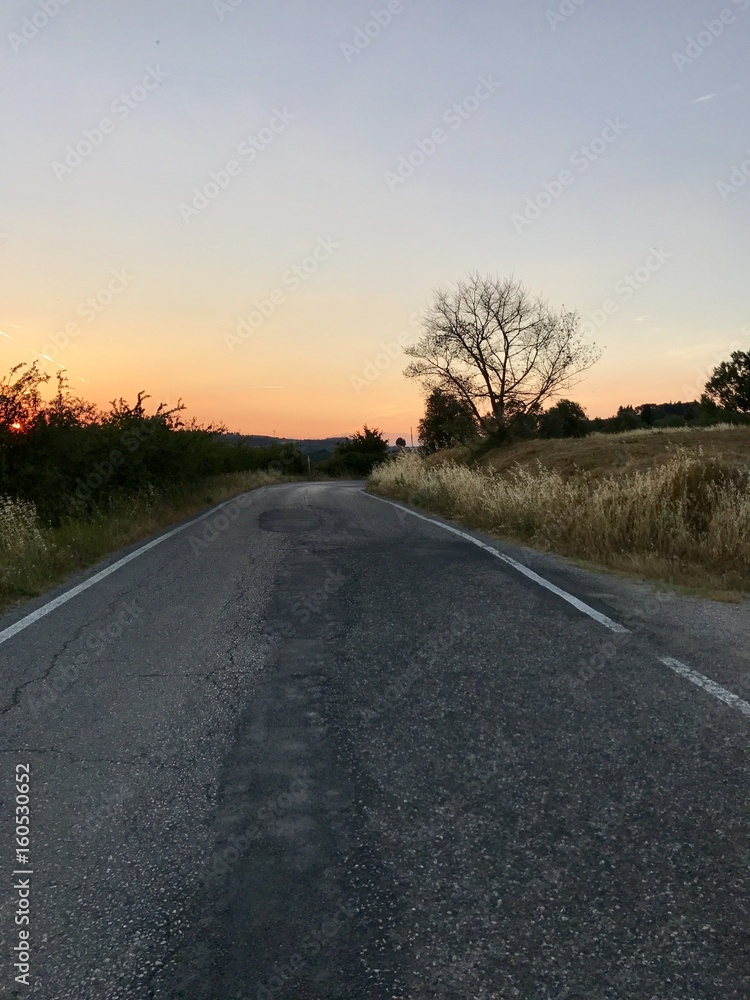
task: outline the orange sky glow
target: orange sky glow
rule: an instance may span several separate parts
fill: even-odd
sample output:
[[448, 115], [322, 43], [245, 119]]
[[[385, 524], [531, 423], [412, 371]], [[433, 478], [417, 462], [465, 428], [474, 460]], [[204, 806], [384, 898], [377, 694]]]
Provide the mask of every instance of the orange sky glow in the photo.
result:
[[[750, 342], [750, 303], [747, 298], [747, 137], [742, 109], [747, 71], [742, 29], [730, 25], [715, 47], [692, 60], [678, 58], [703, 9], [696, 1], [657, 19], [649, 3], [578, 5], [570, 16], [550, 19], [544, 5], [520, 4], [501, 9], [486, 0], [441, 6], [438, 18], [422, 5], [405, 3], [389, 24], [357, 47], [352, 41], [371, 15], [367, 4], [225, 5], [190, 0], [177, 20], [164, 6], [135, 0], [128, 5], [70, 4], [32, 38], [13, 43], [3, 116], [8, 154], [2, 162], [0, 350], [4, 367], [36, 360], [50, 375], [64, 367], [75, 391], [99, 405], [146, 390], [154, 403], [186, 401], [188, 415], [242, 432], [294, 438], [344, 435], [366, 424], [407, 439], [423, 413], [423, 392], [403, 377], [403, 345], [418, 339], [417, 317], [440, 288], [474, 273], [516, 277], [556, 309], [578, 310], [584, 332], [602, 348], [602, 359], [580, 384], [564, 392], [594, 416], [609, 416], [621, 405], [696, 399], [714, 365]], [[8, 0], [8, 30], [28, 12], [24, 0]]]

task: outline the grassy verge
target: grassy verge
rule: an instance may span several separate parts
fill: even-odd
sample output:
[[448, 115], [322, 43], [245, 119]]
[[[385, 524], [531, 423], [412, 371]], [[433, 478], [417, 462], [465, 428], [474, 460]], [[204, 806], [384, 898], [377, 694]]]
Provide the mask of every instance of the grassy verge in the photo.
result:
[[477, 451], [467, 447], [438, 452], [429, 458], [430, 463], [442, 464], [447, 458], [488, 471], [504, 474], [519, 466], [534, 470], [540, 465], [558, 472], [566, 479], [584, 472], [593, 478], [625, 475], [640, 471], [647, 472], [670, 461], [678, 450], [699, 451], [706, 457], [740, 468], [748, 468], [750, 461], [750, 425], [724, 425], [687, 428], [642, 429], [615, 434], [593, 433], [583, 438], [531, 439], [488, 450]]
[[151, 491], [115, 501], [87, 520], [70, 520], [58, 527], [45, 527], [40, 523], [33, 505], [0, 496], [0, 611], [15, 603], [42, 593], [75, 572], [86, 568], [114, 551], [134, 543], [166, 527], [249, 490], [292, 480], [279, 474], [258, 471], [226, 474], [205, 480], [199, 484], [155, 492]]
[[470, 468], [454, 461], [440, 462], [408, 453], [376, 469], [368, 483], [373, 492], [405, 501], [503, 537], [605, 568], [663, 583], [693, 588], [701, 594], [732, 599], [750, 592], [750, 474], [743, 469], [697, 450], [677, 450], [655, 467], [598, 476], [577, 469], [568, 476], [555, 469], [517, 465], [500, 473], [476, 466]]

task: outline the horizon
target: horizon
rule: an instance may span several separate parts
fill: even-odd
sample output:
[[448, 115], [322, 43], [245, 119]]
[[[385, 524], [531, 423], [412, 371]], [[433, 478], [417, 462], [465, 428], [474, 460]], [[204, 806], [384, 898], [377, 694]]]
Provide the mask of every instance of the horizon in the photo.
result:
[[579, 402], [591, 417], [609, 417], [622, 405], [697, 399], [714, 366], [750, 343], [750, 312], [744, 279], [750, 150], [744, 123], [748, 93], [745, 44], [750, 0], [671, 2], [657, 12], [643, 0], [630, 5], [540, 0], [501, 12], [487, 0], [426, 6], [413, 0], [333, 5], [316, 12], [300, 1], [260, 8], [238, 0], [190, 0], [178, 16], [140, 0], [128, 5], [12, 0], [4, 10], [7, 148], [15, 151], [0, 167], [7, 202], [0, 220], [0, 247], [6, 280], [0, 323], [5, 367], [36, 360], [50, 376], [64, 368], [75, 391], [100, 406], [145, 389], [154, 403], [185, 399], [189, 415], [246, 434], [293, 439], [347, 436], [366, 423], [408, 441], [423, 413], [423, 390], [403, 377], [403, 347], [417, 340], [420, 316], [437, 290], [474, 273], [514, 275], [554, 308], [578, 311], [583, 332], [604, 351], [587, 378], [561, 395]]

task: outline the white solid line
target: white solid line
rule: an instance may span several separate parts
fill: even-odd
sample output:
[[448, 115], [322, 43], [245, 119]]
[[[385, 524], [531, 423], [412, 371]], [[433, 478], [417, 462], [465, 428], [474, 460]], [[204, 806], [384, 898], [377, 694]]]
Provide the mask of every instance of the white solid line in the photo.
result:
[[216, 506], [202, 515], [160, 536], [131, 553], [34, 611], [0, 632], [0, 645], [6, 641], [79, 594], [102, 580], [139, 556], [177, 534], [198, 523], [230, 503], [236, 501], [239, 497], [235, 497]]
[[689, 680], [723, 702], [750, 717], [750, 704], [709, 678], [693, 670], [678, 660], [671, 657], [661, 657], [660, 661], [678, 674]]
[[421, 514], [401, 505], [362, 490], [364, 495], [388, 504], [409, 514], [452, 533], [481, 548], [510, 566], [534, 582], [560, 597], [581, 612], [587, 615], [612, 631], [618, 633], [629, 633], [630, 630], [601, 613], [571, 594], [559, 588], [527, 567], [489, 545], [467, 533]]

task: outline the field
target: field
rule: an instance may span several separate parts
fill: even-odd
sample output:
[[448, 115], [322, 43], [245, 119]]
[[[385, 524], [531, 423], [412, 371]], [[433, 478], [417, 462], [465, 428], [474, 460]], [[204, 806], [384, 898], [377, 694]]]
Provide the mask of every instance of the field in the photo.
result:
[[409, 452], [375, 470], [368, 483], [373, 492], [406, 501], [493, 534], [605, 568], [718, 597], [735, 598], [750, 592], [750, 427], [717, 426], [709, 428], [630, 432], [618, 435], [593, 435], [583, 439], [534, 440], [495, 450], [473, 460], [469, 450], [455, 450], [425, 457]]

